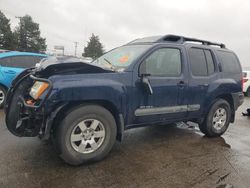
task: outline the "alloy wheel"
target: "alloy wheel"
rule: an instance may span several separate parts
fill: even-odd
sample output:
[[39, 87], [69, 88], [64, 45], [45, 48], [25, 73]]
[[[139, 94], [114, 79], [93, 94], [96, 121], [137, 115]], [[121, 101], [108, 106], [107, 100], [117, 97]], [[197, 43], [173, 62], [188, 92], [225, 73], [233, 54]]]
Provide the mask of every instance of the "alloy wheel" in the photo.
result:
[[101, 121], [100, 121], [96, 119], [87, 119], [82, 121], [76, 125], [71, 133], [70, 139], [71, 143], [71, 145], [74, 149], [76, 151], [80, 153], [86, 154], [87, 153], [91, 153], [97, 150], [102, 144], [105, 138], [106, 133], [105, 130], [104, 126]]
[[227, 114], [225, 109], [221, 107], [219, 108], [215, 111], [215, 112], [213, 116], [213, 126], [216, 130], [220, 131], [224, 126], [226, 122], [227, 118]]

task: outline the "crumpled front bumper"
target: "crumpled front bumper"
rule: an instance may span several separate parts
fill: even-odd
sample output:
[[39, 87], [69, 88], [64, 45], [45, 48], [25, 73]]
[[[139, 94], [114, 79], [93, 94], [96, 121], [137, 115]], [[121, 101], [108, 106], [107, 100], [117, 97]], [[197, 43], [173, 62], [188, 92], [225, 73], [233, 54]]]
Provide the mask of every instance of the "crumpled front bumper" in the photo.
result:
[[[44, 109], [44, 104], [46, 100], [49, 96], [51, 92], [52, 88], [52, 84], [49, 79], [41, 78], [34, 76], [32, 70], [28, 69], [21, 73], [12, 83], [12, 85], [7, 93], [6, 102], [4, 109], [6, 115], [5, 119], [6, 125], [9, 131], [13, 134], [20, 137], [32, 137], [37, 136], [41, 133], [44, 128], [46, 124]], [[29, 91], [35, 81], [39, 81], [48, 82], [49, 86], [44, 97], [38, 101], [33, 104], [29, 104], [26, 102], [29, 95]]]

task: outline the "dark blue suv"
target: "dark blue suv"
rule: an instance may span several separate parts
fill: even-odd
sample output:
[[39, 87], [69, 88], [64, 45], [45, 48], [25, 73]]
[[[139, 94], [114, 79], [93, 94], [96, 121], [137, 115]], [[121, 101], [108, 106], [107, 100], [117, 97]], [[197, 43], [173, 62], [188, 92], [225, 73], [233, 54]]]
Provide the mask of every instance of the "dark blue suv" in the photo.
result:
[[124, 130], [135, 127], [157, 124], [167, 124], [182, 121], [192, 121], [198, 124], [202, 133], [209, 137], [216, 137], [222, 135], [227, 129], [230, 123], [234, 123], [235, 111], [243, 103], [242, 84], [242, 72], [240, 63], [235, 53], [227, 49], [225, 45], [202, 40], [173, 35], [150, 37], [135, 40], [123, 46], [113, 49], [91, 63], [84, 63], [70, 59], [56, 60], [46, 60], [38, 67], [26, 70], [15, 79], [7, 95], [7, 101], [5, 106], [6, 118], [6, 124], [10, 132], [17, 136], [26, 137], [39, 136], [44, 140], [52, 138], [62, 158], [69, 164], [78, 165], [86, 162], [100, 160], [109, 153], [116, 139], [121, 140]]

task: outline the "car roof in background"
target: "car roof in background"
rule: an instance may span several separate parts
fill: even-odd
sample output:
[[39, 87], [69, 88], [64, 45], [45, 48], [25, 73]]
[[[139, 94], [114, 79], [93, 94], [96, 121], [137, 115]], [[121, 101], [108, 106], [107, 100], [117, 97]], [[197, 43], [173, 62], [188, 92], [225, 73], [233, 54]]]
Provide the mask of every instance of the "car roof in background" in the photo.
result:
[[1, 49], [0, 48], [0, 53], [10, 52], [8, 51], [10, 50]]
[[49, 55], [45, 54], [36, 53], [26, 52], [21, 52], [13, 51], [10, 51], [6, 52], [0, 53], [0, 58], [8, 57], [13, 56], [25, 56], [23, 55], [28, 56], [39, 56], [46, 57]]
[[80, 58], [72, 56], [51, 56], [43, 60], [42, 61], [42, 62], [46, 62], [45, 61], [53, 64], [54, 63], [69, 63], [82, 62], [86, 62], [81, 58]]

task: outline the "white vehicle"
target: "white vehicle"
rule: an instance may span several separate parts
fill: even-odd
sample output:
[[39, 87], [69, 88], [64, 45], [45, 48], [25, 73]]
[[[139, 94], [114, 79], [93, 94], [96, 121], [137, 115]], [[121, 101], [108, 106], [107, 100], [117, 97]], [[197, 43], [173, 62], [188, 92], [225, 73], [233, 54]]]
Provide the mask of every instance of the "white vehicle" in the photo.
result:
[[250, 71], [243, 71], [243, 91], [246, 96], [250, 96]]

